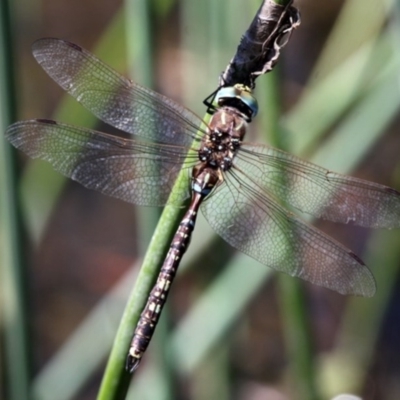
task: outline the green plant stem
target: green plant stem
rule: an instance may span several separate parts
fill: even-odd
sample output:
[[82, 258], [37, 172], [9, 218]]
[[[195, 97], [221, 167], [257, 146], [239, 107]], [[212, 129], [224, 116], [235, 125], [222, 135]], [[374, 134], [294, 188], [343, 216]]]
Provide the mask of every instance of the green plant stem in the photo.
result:
[[[121, 320], [110, 356], [107, 365], [98, 397], [99, 400], [104, 400], [121, 399], [125, 395], [129, 385], [130, 375], [125, 370], [125, 363], [133, 331], [140, 316], [140, 314], [147, 300], [148, 295], [159, 272], [159, 269], [164, 259], [166, 250], [173, 235], [183, 210], [179, 208], [171, 206], [166, 206], [162, 214], [159, 222], [150, 244], [134, 287], [126, 306], [124, 313]], [[181, 175], [180, 179], [187, 179], [187, 177]]]
[[[0, 253], [2, 309], [1, 313], [3, 318], [6, 371], [6, 382], [7, 398], [11, 400], [29, 399], [30, 368], [27, 335], [27, 315], [25, 297], [25, 267], [22, 257], [22, 246], [23, 238], [21, 226], [21, 216], [18, 201], [16, 179], [16, 163], [15, 154], [2, 136], [0, 140], [0, 234], [1, 245]], [[9, 1], [3, 0], [0, 5], [0, 120], [0, 131], [4, 132], [7, 125], [14, 121], [16, 116], [15, 83], [12, 49], [11, 20], [11, 13]]]
[[[310, 328], [306, 310], [303, 287], [302, 283], [298, 280], [281, 274], [278, 279], [280, 303], [282, 310], [286, 347], [289, 357], [291, 380], [293, 384], [297, 399], [310, 400], [318, 399], [315, 378], [316, 376], [311, 341]], [[287, 151], [286, 141], [283, 133], [279, 126], [279, 118], [281, 114], [280, 103], [281, 105], [281, 89], [279, 83], [279, 67], [264, 80], [262, 86], [268, 111], [268, 115], [263, 118], [262, 125], [264, 129], [269, 133], [269, 140], [272, 145]], [[285, 177], [283, 174], [282, 178], [284, 181]], [[291, 256], [296, 257], [295, 253]]]
[[285, 340], [290, 362], [289, 370], [291, 374], [290, 380], [293, 386], [292, 393], [296, 393], [296, 398], [304, 400], [315, 400], [320, 398], [317, 392], [316, 377], [317, 379], [311, 336], [311, 332], [308, 315], [306, 309], [305, 297], [302, 282], [286, 276], [280, 276], [279, 281], [280, 303], [282, 310]]

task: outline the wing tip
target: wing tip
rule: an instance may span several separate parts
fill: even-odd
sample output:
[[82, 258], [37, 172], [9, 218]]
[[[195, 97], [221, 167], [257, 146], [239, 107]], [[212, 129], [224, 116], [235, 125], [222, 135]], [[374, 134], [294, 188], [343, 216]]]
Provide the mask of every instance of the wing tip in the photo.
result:
[[393, 188], [387, 186], [386, 188], [385, 186], [385, 191], [396, 196], [400, 196], [400, 192], [397, 190]]
[[349, 256], [354, 259], [357, 263], [363, 266], [366, 266], [362, 259], [357, 255], [353, 252], [352, 251], [348, 251]]
[[355, 295], [369, 298], [374, 296], [376, 292], [377, 288], [375, 279], [373, 275], [361, 258], [351, 251], [348, 252], [350, 257], [354, 259], [359, 265], [363, 266], [363, 275], [361, 280], [358, 276], [356, 276], [354, 282], [355, 283], [348, 293], [343, 294], [351, 294]]

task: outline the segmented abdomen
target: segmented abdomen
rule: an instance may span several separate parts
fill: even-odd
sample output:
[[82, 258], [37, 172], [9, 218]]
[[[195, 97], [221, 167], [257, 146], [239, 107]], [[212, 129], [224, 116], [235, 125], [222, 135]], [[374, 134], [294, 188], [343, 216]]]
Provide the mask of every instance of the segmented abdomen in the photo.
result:
[[195, 196], [189, 208], [179, 226], [175, 234], [169, 250], [161, 269], [155, 285], [150, 293], [147, 303], [138, 322], [131, 344], [127, 360], [127, 368], [131, 373], [137, 368], [143, 355], [147, 348], [159, 319], [160, 314], [167, 298], [171, 284], [174, 278], [181, 259], [189, 244], [192, 232], [194, 228], [197, 213], [201, 200], [201, 196]]

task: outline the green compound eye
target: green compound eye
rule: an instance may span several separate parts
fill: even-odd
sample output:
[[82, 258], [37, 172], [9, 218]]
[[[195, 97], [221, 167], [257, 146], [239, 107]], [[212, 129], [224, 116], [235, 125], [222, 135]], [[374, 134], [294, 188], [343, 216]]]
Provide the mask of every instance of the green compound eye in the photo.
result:
[[232, 87], [225, 87], [219, 90], [216, 96], [216, 101], [219, 106], [228, 105], [234, 100], [235, 102], [240, 101], [247, 109], [250, 115], [249, 116], [250, 119], [256, 116], [258, 109], [258, 103], [254, 96], [251, 94], [251, 90], [247, 87], [240, 84], [238, 84]]

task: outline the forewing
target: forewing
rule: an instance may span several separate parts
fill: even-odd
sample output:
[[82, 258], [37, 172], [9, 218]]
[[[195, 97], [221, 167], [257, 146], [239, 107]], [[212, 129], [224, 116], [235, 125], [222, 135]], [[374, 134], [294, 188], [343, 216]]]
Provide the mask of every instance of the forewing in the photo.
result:
[[18, 122], [10, 126], [6, 132], [6, 137], [14, 146], [33, 158], [38, 158], [49, 162], [59, 172], [77, 181], [88, 188], [97, 190], [103, 193], [135, 204], [159, 206], [168, 203], [180, 205], [190, 194], [189, 185], [182, 184], [172, 199], [169, 195], [186, 157], [185, 148], [178, 146], [144, 143], [82, 128], [47, 120], [31, 120]]
[[260, 193], [271, 193], [283, 201], [304, 212], [322, 218], [337, 222], [350, 223], [366, 227], [384, 227], [391, 228], [400, 226], [400, 193], [389, 187], [332, 172], [295, 156], [271, 147], [254, 144], [244, 144], [234, 162], [237, 168], [244, 172], [255, 182]]
[[284, 209], [271, 197], [267, 195], [261, 196], [254, 183], [234, 172], [225, 175], [225, 182], [218, 187], [205, 202], [202, 207], [203, 213], [214, 230], [230, 244], [236, 248], [266, 265], [277, 270], [338, 292], [342, 294], [354, 294], [369, 297], [375, 293], [375, 282], [371, 273], [361, 260], [353, 253], [340, 244], [318, 230], [306, 224]]
[[191, 144], [202, 121], [193, 113], [166, 97], [132, 82], [119, 74], [86, 50], [72, 43], [63, 40], [51, 38], [37, 40], [33, 45], [33, 55], [45, 71], [64, 89], [101, 120], [125, 132], [141, 136], [158, 142], [187, 146]]

